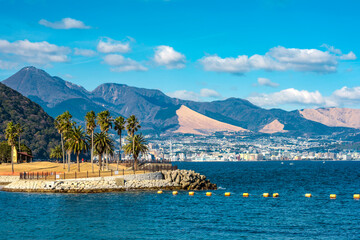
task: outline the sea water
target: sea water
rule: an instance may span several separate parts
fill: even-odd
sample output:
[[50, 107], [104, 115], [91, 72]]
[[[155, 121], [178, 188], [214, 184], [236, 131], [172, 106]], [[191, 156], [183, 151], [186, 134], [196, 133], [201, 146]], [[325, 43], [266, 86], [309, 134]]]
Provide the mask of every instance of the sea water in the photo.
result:
[[[108, 193], [98, 194], [49, 194], [0, 192], [0, 239], [243, 239], [360, 239], [360, 201], [353, 199], [353, 194], [360, 193], [360, 162], [296, 162], [292, 165], [287, 162], [242, 162], [216, 163], [177, 163], [179, 168], [192, 169], [205, 175], [213, 182], [218, 184], [219, 190], [214, 191], [211, 197], [205, 196], [205, 191], [196, 191], [194, 196], [189, 196], [187, 191], [181, 191], [174, 197], [169, 190], [160, 195], [153, 191]], [[261, 197], [264, 192], [271, 193], [269, 198]], [[305, 193], [311, 193], [313, 198], [304, 198]], [[329, 194], [337, 194], [337, 199], [330, 199]], [[242, 197], [243, 192], [247, 192], [251, 195], [247, 198]], [[225, 197], [223, 192], [231, 192], [231, 197]], [[278, 198], [271, 197], [275, 192], [280, 194]]]

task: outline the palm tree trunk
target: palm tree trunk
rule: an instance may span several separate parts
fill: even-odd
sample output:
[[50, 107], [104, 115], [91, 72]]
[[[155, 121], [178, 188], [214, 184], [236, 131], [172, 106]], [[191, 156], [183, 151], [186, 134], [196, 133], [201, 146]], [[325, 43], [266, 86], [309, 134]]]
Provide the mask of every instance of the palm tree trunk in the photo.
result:
[[132, 143], [133, 147], [133, 150], [132, 148], [133, 152], [133, 158], [134, 156], [133, 165], [133, 169], [136, 170], [135, 161], [135, 150], [134, 152], [135, 144], [135, 134], [133, 134], [133, 145]]
[[72, 153], [68, 152], [68, 172], [70, 172], [70, 166], [71, 158], [71, 154]]
[[64, 144], [63, 139], [63, 135], [61, 132], [61, 140], [62, 148], [63, 162], [63, 169], [65, 169], [65, 155]]
[[107, 151], [106, 152], [106, 170], [109, 170], [109, 155]]
[[133, 158], [134, 156], [134, 166], [135, 166], [134, 170], [137, 171], [137, 167], [138, 163], [136, 162], [138, 162], [137, 157], [136, 158], [134, 154]]
[[118, 170], [119, 166], [119, 161], [121, 161], [121, 135], [120, 133], [119, 147], [119, 156], [117, 160], [117, 168], [116, 168], [118, 172], [119, 168]]
[[91, 158], [92, 172], [94, 173], [93, 157], [93, 151], [94, 147], [93, 140], [93, 132], [92, 130], [91, 142], [92, 146], [91, 151]]
[[102, 154], [97, 155], [99, 156], [99, 170], [101, 170], [102, 164]]
[[13, 160], [14, 156], [13, 158], [14, 154], [14, 147], [12, 144], [11, 149], [11, 159], [12, 173], [14, 173], [14, 164]]
[[77, 153], [77, 162], [78, 172], [80, 172], [80, 166], [79, 157], [79, 153]]

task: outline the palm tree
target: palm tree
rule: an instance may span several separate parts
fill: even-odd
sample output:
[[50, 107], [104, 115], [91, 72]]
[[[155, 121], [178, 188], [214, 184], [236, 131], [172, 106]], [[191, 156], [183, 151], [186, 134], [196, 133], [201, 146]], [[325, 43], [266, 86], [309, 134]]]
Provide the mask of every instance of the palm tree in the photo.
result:
[[[104, 110], [106, 111], [99, 112], [97, 117], [97, 121], [100, 126], [101, 131], [106, 133], [108, 132], [111, 127], [112, 129], [112, 123], [113, 119], [111, 118], [110, 113], [108, 110]], [[106, 164], [107, 170], [109, 169], [107, 151], [106, 154]]]
[[97, 119], [98, 123], [102, 132], [108, 132], [111, 127], [112, 129], [112, 121], [113, 121], [108, 110], [106, 110], [99, 113], [98, 112]]
[[69, 134], [67, 143], [68, 149], [69, 150], [75, 154], [76, 154], [77, 160], [78, 173], [79, 171], [80, 173], [80, 166], [79, 157], [80, 153], [87, 150], [86, 134], [82, 127], [80, 126], [73, 126], [70, 131]]
[[77, 123], [71, 120], [72, 116], [69, 112], [70, 111], [67, 111], [63, 113], [61, 119], [61, 123], [63, 131], [63, 137], [66, 142], [66, 146], [65, 146], [67, 154], [68, 172], [70, 172], [71, 154], [71, 150], [68, 145], [68, 140], [71, 134], [70, 133], [72, 129], [72, 127]]
[[134, 135], [134, 137], [127, 137], [127, 143], [124, 147], [125, 153], [127, 154], [131, 154], [133, 155], [135, 168], [133, 169], [137, 170], [138, 163], [138, 159], [140, 155], [140, 154], [144, 154], [148, 152], [147, 142], [144, 136], [140, 134], [141, 135]]
[[94, 111], [91, 111], [87, 113], [85, 117], [86, 125], [86, 127], [88, 134], [91, 134], [91, 158], [92, 172], [94, 172], [93, 158], [94, 152], [94, 142], [93, 144], [94, 131], [96, 127], [96, 115]]
[[62, 119], [62, 115], [60, 115], [56, 117], [54, 123], [55, 127], [58, 131], [58, 132], [61, 136], [61, 143], [62, 151], [63, 165], [64, 170], [65, 168], [65, 155], [64, 144], [63, 133], [64, 129], [63, 131]]
[[101, 133], [95, 133], [94, 136], [94, 148], [97, 153], [99, 157], [99, 169], [101, 169], [102, 165], [102, 157], [105, 152], [112, 152], [114, 148], [113, 142], [112, 141], [110, 137], [109, 139], [108, 133], [104, 132], [99, 132]]
[[114, 120], [114, 128], [117, 132], [117, 135], [118, 133], [120, 139], [119, 140], [119, 158], [117, 160], [117, 169], [118, 171], [119, 161], [121, 161], [121, 150], [122, 146], [121, 145], [122, 131], [125, 130], [125, 126], [126, 122], [124, 117], [120, 116]]
[[[66, 136], [67, 132], [69, 132], [73, 124], [71, 120], [72, 116], [67, 110], [66, 112], [65, 112], [57, 117], [56, 118], [54, 123], [56, 128], [61, 136], [61, 140], [63, 156], [63, 167], [65, 170], [65, 153], [64, 140], [66, 140]], [[69, 158], [69, 154], [67, 154], [68, 162], [68, 171], [70, 171], [70, 165]]]
[[[127, 124], [126, 128], [128, 132], [128, 135], [133, 138], [132, 143], [133, 143], [133, 147], [132, 152], [135, 152], [135, 132], [139, 130], [141, 127], [139, 123], [139, 122], [135, 116], [136, 115], [131, 115], [127, 120]], [[133, 164], [133, 169], [135, 169], [135, 159], [134, 157]]]
[[23, 131], [23, 129], [19, 123], [18, 123], [15, 125], [16, 133], [18, 136], [19, 141], [18, 142], [19, 146], [18, 150], [20, 153], [21, 149], [21, 144], [20, 146], [21, 142], [21, 134]]
[[62, 158], [63, 156], [63, 151], [61, 146], [59, 145], [55, 146], [55, 147], [51, 149], [50, 158], [55, 158], [57, 161], [58, 163], [59, 158]]
[[11, 157], [12, 173], [14, 173], [14, 161], [13, 163], [14, 156], [14, 152], [15, 144], [17, 136], [17, 130], [13, 122], [11, 120], [7, 125], [7, 127], [5, 131], [5, 136], [8, 142], [8, 146], [9, 144], [11, 147]]

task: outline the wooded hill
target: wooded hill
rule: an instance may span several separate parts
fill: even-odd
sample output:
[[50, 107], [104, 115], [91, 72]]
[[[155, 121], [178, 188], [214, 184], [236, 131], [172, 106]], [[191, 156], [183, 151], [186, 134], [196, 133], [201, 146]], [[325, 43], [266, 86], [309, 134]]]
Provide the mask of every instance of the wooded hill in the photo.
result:
[[7, 123], [10, 121], [21, 124], [23, 131], [21, 135], [21, 142], [27, 145], [32, 151], [34, 157], [40, 159], [44, 158], [48, 159], [50, 150], [51, 148], [60, 143], [60, 137], [54, 126], [54, 119], [47, 114], [39, 105], [33, 102], [16, 91], [0, 83], [0, 141], [5, 141], [5, 131]]

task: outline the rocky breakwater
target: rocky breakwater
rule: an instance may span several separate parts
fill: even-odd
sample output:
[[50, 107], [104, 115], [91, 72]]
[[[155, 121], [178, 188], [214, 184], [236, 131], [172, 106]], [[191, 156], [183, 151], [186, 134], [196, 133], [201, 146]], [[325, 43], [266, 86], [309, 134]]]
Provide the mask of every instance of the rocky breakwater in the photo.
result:
[[164, 179], [170, 182], [172, 182], [179, 186], [181, 189], [188, 190], [206, 190], [217, 189], [217, 185], [213, 183], [212, 183], [207, 179], [205, 175], [202, 175], [191, 170], [176, 170], [174, 171], [163, 171], [162, 174], [164, 175]]
[[47, 192], [70, 193], [85, 193], [108, 192], [134, 190], [151, 190], [155, 189], [174, 190], [178, 190], [182, 189], [187, 190], [199, 190], [216, 189], [216, 184], [212, 184], [205, 176], [193, 171], [181, 170], [176, 170], [174, 171], [169, 171], [150, 173], [132, 175], [105, 177], [58, 180], [54, 181], [36, 180], [20, 180], [12, 182], [4, 187], [2, 190], [16, 192]]

